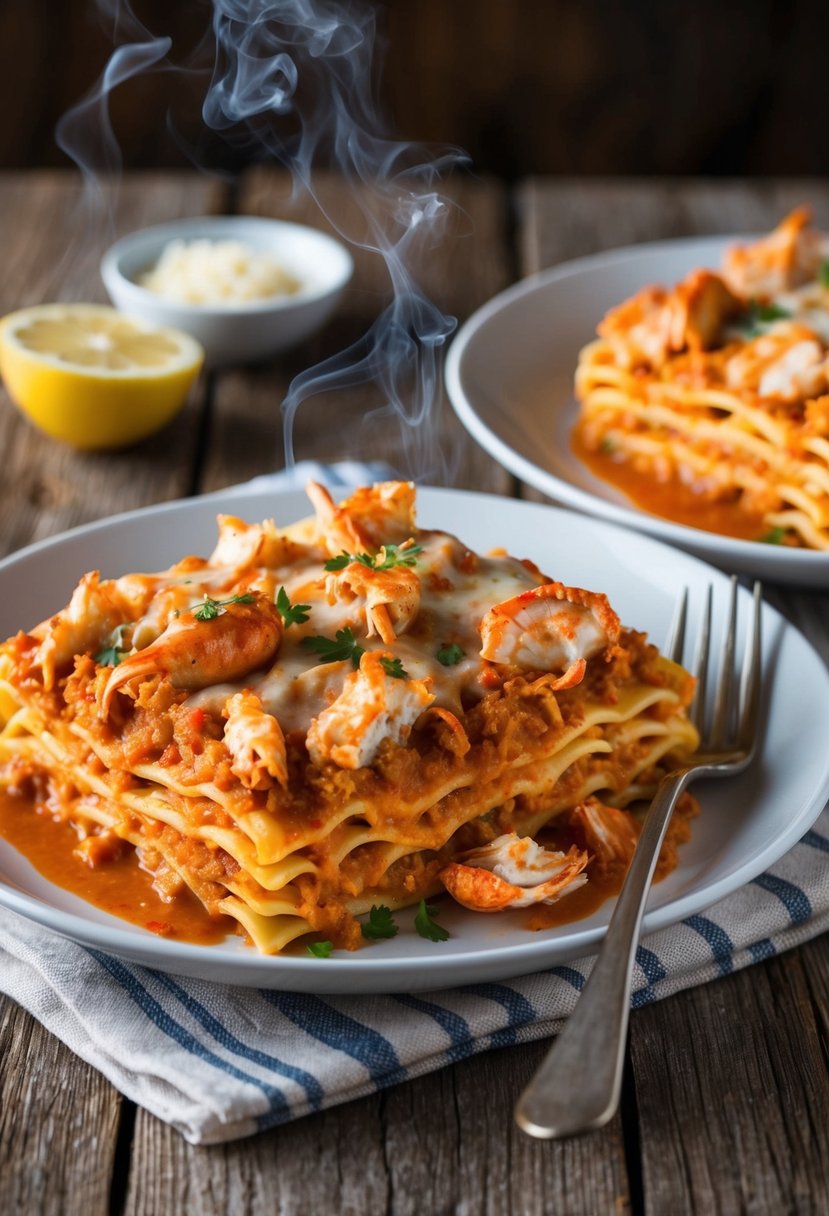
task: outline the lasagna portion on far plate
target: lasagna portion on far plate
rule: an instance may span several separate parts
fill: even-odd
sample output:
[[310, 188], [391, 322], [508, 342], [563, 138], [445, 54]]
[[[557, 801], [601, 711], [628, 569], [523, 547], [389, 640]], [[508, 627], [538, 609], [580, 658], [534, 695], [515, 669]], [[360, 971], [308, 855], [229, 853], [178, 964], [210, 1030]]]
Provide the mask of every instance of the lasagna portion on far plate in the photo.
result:
[[[165, 571], [101, 580], [96, 571], [83, 576], [65, 609], [0, 646], [0, 832], [36, 857], [58, 853], [100, 874], [119, 866], [118, 891], [129, 890], [124, 865], [140, 869], [171, 911], [146, 927], [177, 935], [176, 901], [191, 898], [270, 954], [308, 935], [313, 954], [394, 933], [393, 910], [445, 892], [481, 913], [521, 907], [537, 918], [558, 899], [575, 900], [592, 884], [606, 895], [629, 859], [640, 827], [636, 807], [650, 798], [662, 774], [695, 750], [698, 736], [686, 716], [694, 681], [638, 633], [623, 626], [603, 594], [565, 586], [501, 550], [482, 557], [447, 532], [416, 527], [414, 486], [393, 481], [359, 490], [338, 506], [321, 486], [308, 487], [316, 514], [286, 527], [219, 516], [219, 540], [210, 558], [187, 557]], [[670, 869], [693, 807], [687, 802], [661, 866]], [[442, 932], [423, 903], [418, 930], [438, 940]]]
[[621, 488], [643, 508], [682, 523], [745, 539], [829, 551], [829, 237], [812, 228], [808, 208], [794, 210], [767, 238], [728, 249], [720, 272], [698, 268], [672, 289], [650, 285], [608, 313], [598, 327], [599, 339], [582, 350], [575, 381], [581, 412], [574, 439], [575, 450], [596, 473]]

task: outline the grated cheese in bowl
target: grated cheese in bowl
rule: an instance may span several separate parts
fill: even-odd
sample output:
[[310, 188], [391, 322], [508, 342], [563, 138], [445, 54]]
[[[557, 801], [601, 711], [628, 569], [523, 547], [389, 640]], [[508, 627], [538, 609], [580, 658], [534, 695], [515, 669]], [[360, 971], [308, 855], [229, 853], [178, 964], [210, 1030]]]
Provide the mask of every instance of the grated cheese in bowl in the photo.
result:
[[300, 282], [285, 270], [271, 254], [236, 240], [195, 239], [191, 241], [173, 240], [165, 246], [158, 261], [152, 269], [139, 277], [138, 281], [141, 286], [166, 299], [186, 304], [207, 306], [244, 305], [296, 293], [301, 286]]

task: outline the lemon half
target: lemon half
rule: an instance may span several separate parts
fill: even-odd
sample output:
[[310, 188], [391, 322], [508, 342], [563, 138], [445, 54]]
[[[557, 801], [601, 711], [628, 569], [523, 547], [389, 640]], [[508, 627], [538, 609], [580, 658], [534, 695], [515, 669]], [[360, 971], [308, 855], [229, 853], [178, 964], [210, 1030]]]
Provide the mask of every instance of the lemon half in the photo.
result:
[[83, 449], [122, 447], [148, 436], [166, 424], [182, 406], [204, 360], [203, 348], [188, 334], [169, 328], [153, 327], [109, 307], [85, 304], [53, 304], [31, 307], [10, 314], [0, 321], [0, 373], [15, 404], [45, 433]]

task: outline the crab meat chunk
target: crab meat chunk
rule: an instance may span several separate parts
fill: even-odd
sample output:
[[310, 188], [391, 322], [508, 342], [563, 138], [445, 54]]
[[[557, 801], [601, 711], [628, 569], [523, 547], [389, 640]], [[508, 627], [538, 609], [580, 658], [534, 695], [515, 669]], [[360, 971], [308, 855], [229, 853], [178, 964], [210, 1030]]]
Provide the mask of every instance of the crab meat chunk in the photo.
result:
[[590, 860], [588, 853], [573, 846], [566, 854], [544, 848], [531, 838], [509, 833], [496, 838], [488, 845], [471, 851], [442, 869], [439, 876], [447, 890], [457, 902], [474, 911], [493, 912], [509, 908], [524, 908], [539, 903], [553, 903], [562, 895], [576, 890], [588, 881], [583, 871]]
[[562, 688], [573, 686], [583, 679], [587, 660], [605, 650], [617, 641], [620, 633], [620, 622], [604, 595], [565, 586], [556, 581], [526, 591], [493, 607], [485, 614], [480, 627], [482, 642], [481, 657], [496, 663], [515, 665], [525, 670], [564, 672], [556, 686]]
[[383, 665], [384, 658], [389, 663], [394, 656], [384, 651], [366, 651], [361, 658], [359, 670], [347, 676], [343, 690], [333, 703], [312, 721], [307, 736], [308, 752], [313, 762], [320, 765], [329, 760], [342, 768], [357, 769], [370, 765], [376, 757], [380, 744], [387, 738], [396, 743], [405, 742], [417, 717], [436, 699], [430, 688], [431, 680], [392, 677]]
[[288, 781], [286, 747], [283, 733], [276, 718], [263, 710], [261, 699], [250, 691], [244, 691], [229, 697], [223, 710], [227, 719], [224, 730], [224, 742], [231, 756], [231, 771], [250, 790], [264, 790], [279, 784], [285, 787]]

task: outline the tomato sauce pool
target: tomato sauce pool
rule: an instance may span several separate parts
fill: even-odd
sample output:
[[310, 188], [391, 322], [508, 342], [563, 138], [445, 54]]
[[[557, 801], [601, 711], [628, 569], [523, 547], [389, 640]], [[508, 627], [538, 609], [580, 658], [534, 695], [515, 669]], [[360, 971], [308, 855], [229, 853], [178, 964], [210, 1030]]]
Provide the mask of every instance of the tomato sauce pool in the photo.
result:
[[153, 890], [151, 875], [142, 869], [133, 848], [127, 845], [111, 859], [93, 867], [72, 852], [79, 840], [70, 824], [54, 819], [25, 798], [0, 791], [0, 836], [25, 857], [44, 878], [104, 911], [166, 938], [205, 945], [218, 943], [234, 931], [235, 923], [230, 917], [212, 917], [192, 893], [186, 889], [168, 903]]

